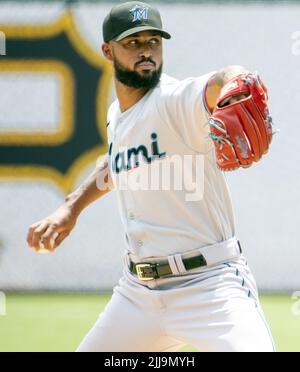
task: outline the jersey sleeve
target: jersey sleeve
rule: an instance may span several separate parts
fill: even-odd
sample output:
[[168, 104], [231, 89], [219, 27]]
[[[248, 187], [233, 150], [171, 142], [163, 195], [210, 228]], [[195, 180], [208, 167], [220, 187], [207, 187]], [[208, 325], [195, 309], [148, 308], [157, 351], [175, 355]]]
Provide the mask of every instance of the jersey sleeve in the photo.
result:
[[206, 102], [206, 90], [209, 79], [216, 73], [211, 73], [200, 77], [191, 78], [181, 81], [177, 81], [165, 86], [162, 90], [162, 97], [161, 101], [158, 105], [163, 119], [177, 134], [187, 146], [200, 153], [207, 153], [212, 147], [212, 143], [208, 136], [209, 134], [209, 127], [207, 123], [211, 115]]

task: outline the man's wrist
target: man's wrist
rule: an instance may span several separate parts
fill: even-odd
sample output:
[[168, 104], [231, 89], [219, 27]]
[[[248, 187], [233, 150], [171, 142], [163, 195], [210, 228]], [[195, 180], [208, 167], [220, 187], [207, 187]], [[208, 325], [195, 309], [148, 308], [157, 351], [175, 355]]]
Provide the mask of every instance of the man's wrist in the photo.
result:
[[84, 208], [81, 201], [80, 196], [78, 193], [79, 192], [75, 192], [70, 194], [65, 198], [65, 205], [70, 211], [73, 214], [77, 217], [78, 217]]

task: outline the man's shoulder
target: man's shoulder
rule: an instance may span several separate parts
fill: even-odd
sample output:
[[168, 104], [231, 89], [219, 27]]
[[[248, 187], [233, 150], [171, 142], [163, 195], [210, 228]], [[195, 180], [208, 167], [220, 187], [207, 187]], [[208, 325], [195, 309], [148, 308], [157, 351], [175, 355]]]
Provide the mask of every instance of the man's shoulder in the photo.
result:
[[199, 77], [190, 77], [180, 80], [170, 76], [166, 74], [163, 74], [159, 85], [160, 94], [167, 97], [179, 94], [184, 91], [189, 89], [189, 87], [197, 87], [200, 91], [212, 75], [214, 73], [208, 73], [208, 74], [197, 76]]
[[171, 76], [167, 74], [163, 73], [160, 80], [160, 86], [169, 86], [175, 84], [179, 82], [179, 80], [174, 77]]
[[166, 74], [162, 74], [158, 87], [163, 93], [168, 94], [166, 93], [171, 93], [184, 83], [184, 80], [180, 80], [171, 76]]

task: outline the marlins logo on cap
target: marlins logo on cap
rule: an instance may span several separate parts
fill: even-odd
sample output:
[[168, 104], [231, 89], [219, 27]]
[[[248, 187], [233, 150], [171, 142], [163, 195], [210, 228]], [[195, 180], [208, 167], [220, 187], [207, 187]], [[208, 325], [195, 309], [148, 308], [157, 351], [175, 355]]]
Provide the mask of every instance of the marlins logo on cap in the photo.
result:
[[129, 12], [133, 14], [133, 18], [132, 22], [134, 23], [135, 22], [144, 20], [148, 20], [149, 9], [148, 7], [144, 7], [137, 5], [132, 9]]

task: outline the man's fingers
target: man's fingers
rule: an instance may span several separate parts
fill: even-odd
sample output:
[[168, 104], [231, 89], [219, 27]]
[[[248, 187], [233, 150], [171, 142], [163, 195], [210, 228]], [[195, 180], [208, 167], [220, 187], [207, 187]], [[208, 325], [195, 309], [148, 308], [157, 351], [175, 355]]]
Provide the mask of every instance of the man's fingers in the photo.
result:
[[54, 227], [53, 229], [49, 228], [49, 229], [46, 233], [42, 238], [43, 245], [43, 249], [45, 249], [51, 252], [54, 252], [67, 237], [69, 236], [70, 232], [68, 231], [64, 231], [59, 234]]
[[41, 220], [40, 222], [34, 223], [34, 224], [30, 226], [27, 236], [27, 240], [28, 244], [31, 248], [32, 245], [33, 235], [34, 234], [36, 229], [42, 224]]
[[227, 98], [227, 99], [221, 102], [220, 107], [225, 107], [226, 105], [230, 104], [230, 100], [233, 98]]
[[238, 97], [234, 97], [230, 99], [229, 103], [231, 104], [239, 101]]
[[243, 94], [239, 94], [230, 98], [228, 98], [221, 103], [221, 107], [223, 107], [227, 105], [235, 103], [248, 97], [249, 97], [249, 95]]
[[40, 239], [43, 234], [44, 234], [48, 227], [48, 223], [41, 223], [38, 227], [34, 228], [34, 230], [32, 233], [31, 243], [30, 246], [36, 250], [39, 250]]
[[63, 232], [60, 234], [59, 235], [55, 241], [55, 244], [54, 249], [58, 248], [63, 241], [70, 235], [70, 232]]
[[235, 96], [230, 99], [229, 103], [231, 104], [242, 100], [248, 97], [248, 96], [244, 94], [240, 94], [240, 95]]
[[32, 242], [33, 234], [36, 228], [39, 224], [35, 224], [31, 226], [30, 226], [27, 236], [27, 242], [30, 248], [31, 246], [32, 248]]
[[53, 251], [55, 246], [55, 240], [58, 235], [57, 230], [57, 226], [52, 225], [48, 227], [48, 228], [43, 234], [41, 237], [43, 244], [43, 248], [50, 251]]

